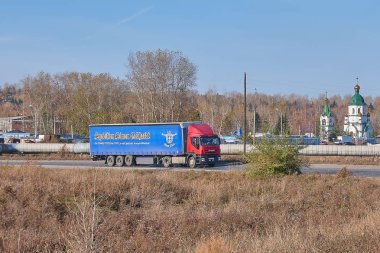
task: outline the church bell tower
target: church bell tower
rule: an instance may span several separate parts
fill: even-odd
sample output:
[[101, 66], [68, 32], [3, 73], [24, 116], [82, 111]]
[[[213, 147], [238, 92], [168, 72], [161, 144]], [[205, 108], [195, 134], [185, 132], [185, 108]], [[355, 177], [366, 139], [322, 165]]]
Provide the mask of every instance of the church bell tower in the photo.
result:
[[329, 102], [327, 98], [327, 91], [326, 94], [324, 104], [323, 111], [320, 117], [320, 138], [321, 142], [328, 142], [330, 138], [334, 128], [335, 120], [332, 113], [331, 112], [329, 106]]

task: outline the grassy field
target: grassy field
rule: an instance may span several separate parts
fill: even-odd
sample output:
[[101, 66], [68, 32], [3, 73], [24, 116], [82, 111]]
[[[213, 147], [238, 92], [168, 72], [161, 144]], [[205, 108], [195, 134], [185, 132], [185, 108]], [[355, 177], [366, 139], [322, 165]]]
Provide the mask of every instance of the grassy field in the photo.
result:
[[237, 172], [217, 173], [200, 172], [142, 171], [79, 170], [75, 169], [63, 170], [43, 169], [27, 164], [22, 167], [0, 167], [0, 252], [377, 252], [380, 247], [380, 181], [370, 179], [325, 175], [304, 175], [252, 180]]

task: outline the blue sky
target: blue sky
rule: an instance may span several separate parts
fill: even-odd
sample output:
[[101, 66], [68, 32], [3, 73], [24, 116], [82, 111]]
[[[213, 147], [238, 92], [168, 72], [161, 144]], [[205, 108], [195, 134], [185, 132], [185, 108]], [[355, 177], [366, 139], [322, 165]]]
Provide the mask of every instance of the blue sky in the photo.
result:
[[243, 73], [247, 71], [248, 91], [252, 92], [256, 88], [258, 92], [269, 94], [288, 94], [293, 93], [315, 97], [327, 91], [329, 95], [341, 95], [352, 94], [356, 76], [359, 76], [362, 95], [380, 96], [380, 1], [370, 0], [288, 0], [234, 1], [204, 1], [196, 0], [126, 1], [22, 0], [0, 0], [0, 84], [17, 82], [28, 75], [33, 75], [40, 71], [55, 73], [74, 71], [99, 73], [106, 72], [123, 79], [127, 71], [127, 60], [129, 52], [162, 49], [183, 52], [198, 68], [197, 88], [201, 93], [212, 87], [219, 92], [242, 91]]

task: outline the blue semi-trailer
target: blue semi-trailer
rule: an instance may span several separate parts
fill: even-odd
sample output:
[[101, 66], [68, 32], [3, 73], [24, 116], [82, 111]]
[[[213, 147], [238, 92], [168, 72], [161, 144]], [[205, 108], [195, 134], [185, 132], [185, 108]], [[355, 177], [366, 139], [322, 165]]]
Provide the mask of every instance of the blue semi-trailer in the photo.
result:
[[93, 160], [104, 160], [108, 166], [132, 166], [136, 164], [163, 164], [166, 168], [178, 164], [187, 165], [192, 168], [198, 165], [205, 165], [214, 166], [220, 159], [220, 141], [209, 126], [205, 124], [190, 122], [182, 122], [178, 123], [155, 123], [133, 124], [111, 124], [89, 125], [90, 147], [90, 154]]

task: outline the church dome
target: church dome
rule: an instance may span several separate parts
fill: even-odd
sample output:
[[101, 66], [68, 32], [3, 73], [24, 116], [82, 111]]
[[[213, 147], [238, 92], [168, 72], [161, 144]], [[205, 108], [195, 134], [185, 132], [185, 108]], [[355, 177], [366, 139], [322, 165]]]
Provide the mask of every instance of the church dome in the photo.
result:
[[363, 97], [359, 94], [360, 87], [357, 83], [354, 88], [355, 92], [355, 94], [351, 97], [349, 106], [355, 105], [353, 106], [362, 106], [366, 105], [366, 104]]
[[322, 116], [329, 117], [333, 116], [332, 115], [332, 113], [331, 113], [329, 108], [327, 96], [326, 95], [324, 107], [323, 109]]

